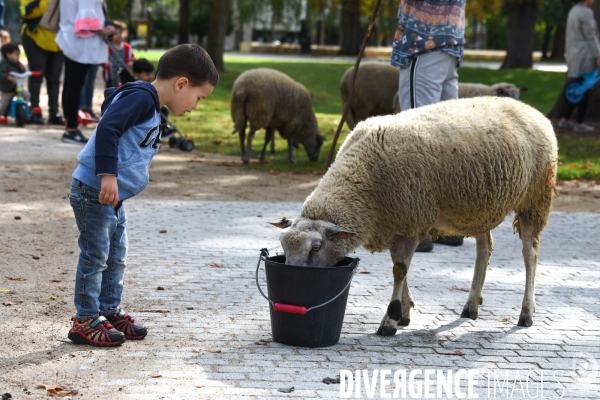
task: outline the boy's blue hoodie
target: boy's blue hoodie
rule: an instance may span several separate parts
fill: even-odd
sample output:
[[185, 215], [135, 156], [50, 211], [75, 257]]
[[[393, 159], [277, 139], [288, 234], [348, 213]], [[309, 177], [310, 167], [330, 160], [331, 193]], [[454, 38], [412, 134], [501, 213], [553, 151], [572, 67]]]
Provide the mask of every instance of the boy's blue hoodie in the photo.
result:
[[161, 140], [160, 119], [160, 105], [157, 91], [149, 82], [138, 81], [115, 88], [110, 88], [105, 91], [105, 100], [102, 105], [102, 117], [90, 139], [78, 156], [79, 164], [72, 176], [99, 191], [101, 187], [101, 175], [108, 174], [116, 175], [119, 189], [119, 201], [125, 200], [138, 194], [146, 187], [149, 179], [149, 166], [160, 145]]

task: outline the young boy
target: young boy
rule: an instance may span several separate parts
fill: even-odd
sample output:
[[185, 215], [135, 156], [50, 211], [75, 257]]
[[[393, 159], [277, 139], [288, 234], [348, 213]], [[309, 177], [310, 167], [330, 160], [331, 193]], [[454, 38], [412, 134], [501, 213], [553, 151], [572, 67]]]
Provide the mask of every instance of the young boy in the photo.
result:
[[184, 44], [175, 47], [164, 54], [159, 61], [156, 80], [151, 83], [139, 81], [106, 90], [102, 111], [103, 115], [89, 141], [78, 156], [79, 164], [73, 174], [70, 199], [80, 233], [79, 244], [81, 251], [77, 268], [74, 301], [77, 312], [68, 336], [73, 342], [104, 347], [121, 345], [126, 339], [144, 339], [148, 329], [138, 324], [120, 308], [127, 249], [126, 219], [123, 201], [141, 192], [149, 181], [148, 169], [153, 156], [157, 153], [161, 139], [159, 110], [161, 106], [167, 106], [174, 114], [179, 115], [196, 108], [198, 101], [208, 96], [218, 82], [218, 73], [208, 54], [199, 46], [194, 44]]
[[[0, 61], [0, 114], [5, 111], [16, 93], [16, 81], [14, 77], [6, 74], [11, 71], [18, 72], [24, 72], [26, 67], [19, 61], [20, 51], [17, 45], [9, 43], [4, 45], [0, 48], [0, 52], [3, 58]], [[28, 91], [23, 90], [22, 94], [26, 101], [30, 101], [30, 95]], [[7, 124], [8, 120], [7, 117], [2, 115], [0, 118], [0, 124]]]
[[124, 41], [127, 35], [127, 29], [125, 23], [118, 21], [113, 21], [112, 24], [116, 31], [108, 36], [109, 46], [109, 62], [103, 65], [104, 71], [104, 78], [106, 82], [106, 88], [115, 87], [128, 82], [121, 82], [121, 78], [119, 73], [122, 68], [131, 68], [135, 58], [130, 44]]
[[132, 69], [133, 69], [134, 78], [137, 80], [140, 80], [148, 82], [152, 82], [154, 75], [154, 65], [144, 58], [134, 60]]

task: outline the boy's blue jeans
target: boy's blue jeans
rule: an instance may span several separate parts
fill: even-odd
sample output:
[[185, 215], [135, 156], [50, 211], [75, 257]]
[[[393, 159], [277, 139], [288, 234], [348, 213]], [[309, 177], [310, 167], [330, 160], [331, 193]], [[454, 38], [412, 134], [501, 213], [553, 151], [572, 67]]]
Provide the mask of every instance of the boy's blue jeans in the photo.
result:
[[114, 209], [108, 204], [100, 204], [98, 200], [99, 192], [95, 189], [82, 183], [78, 179], [73, 179], [71, 187], [70, 200], [80, 234], [78, 242], [81, 251], [77, 268], [74, 299], [75, 306], [77, 310], [76, 318], [80, 321], [117, 312], [120, 304], [123, 288], [123, 277], [126, 266], [126, 259], [128, 244], [126, 230], [126, 220], [125, 210], [121, 201]]

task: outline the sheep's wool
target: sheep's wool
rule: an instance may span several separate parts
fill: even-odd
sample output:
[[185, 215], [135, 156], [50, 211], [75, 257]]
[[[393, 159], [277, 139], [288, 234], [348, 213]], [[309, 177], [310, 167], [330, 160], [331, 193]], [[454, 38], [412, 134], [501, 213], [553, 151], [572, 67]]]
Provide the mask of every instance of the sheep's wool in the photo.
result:
[[[392, 115], [371, 118], [358, 124], [340, 149], [334, 163], [304, 204], [301, 217], [332, 222], [358, 233], [351, 243], [340, 245], [355, 248], [361, 245], [371, 251], [382, 251], [389, 247], [395, 235], [411, 236], [424, 234], [474, 236], [485, 233], [500, 224], [511, 211], [516, 211], [515, 227], [524, 222], [534, 225], [534, 236], [544, 228], [551, 208], [554, 181], [557, 164], [557, 145], [552, 125], [541, 113], [529, 106], [509, 98], [481, 97], [448, 101]], [[448, 221], [442, 228], [434, 229], [434, 223], [441, 220]]]

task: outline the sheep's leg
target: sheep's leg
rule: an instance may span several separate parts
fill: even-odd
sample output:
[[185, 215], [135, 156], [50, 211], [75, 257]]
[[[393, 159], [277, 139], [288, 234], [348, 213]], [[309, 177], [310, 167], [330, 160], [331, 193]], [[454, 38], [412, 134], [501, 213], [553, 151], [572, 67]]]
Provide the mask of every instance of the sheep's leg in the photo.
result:
[[271, 154], [274, 155], [275, 153], [275, 131], [273, 130], [271, 138], [271, 147], [270, 145]]
[[242, 160], [245, 165], [250, 165], [251, 152], [252, 146], [252, 141], [254, 137], [255, 133], [257, 129], [255, 127], [251, 126], [247, 137], [245, 150], [243, 154]]
[[419, 242], [419, 236], [411, 237], [397, 237], [390, 249], [390, 253], [394, 264], [393, 268], [394, 286], [392, 296], [386, 313], [383, 318], [379, 328], [377, 334], [384, 336], [391, 336], [395, 334], [399, 325], [406, 326], [410, 324], [410, 310], [414, 305], [414, 301], [408, 287], [408, 283], [407, 276], [413, 254]]
[[241, 148], [241, 156], [242, 160], [244, 160], [245, 152], [245, 146], [246, 130], [246, 126], [244, 125], [239, 131], [239, 136]]
[[532, 226], [527, 226], [520, 220], [520, 234], [523, 246], [523, 255], [526, 272], [526, 281], [524, 297], [522, 304], [522, 308], [517, 326], [530, 327], [533, 323], [533, 315], [536, 306], [535, 301], [535, 279], [538, 259], [539, 241], [539, 233], [535, 234]]
[[294, 140], [290, 138], [288, 138], [288, 154], [290, 163], [294, 164], [295, 166], [296, 162], [294, 155]]
[[266, 149], [269, 143], [271, 143], [271, 146], [273, 150], [274, 148], [274, 144], [273, 146], [274, 140], [274, 129], [272, 128], [266, 128], [265, 142], [264, 143], [262, 150], [260, 154], [259, 159], [261, 163], [264, 162], [265, 158]]
[[483, 303], [483, 288], [487, 270], [493, 248], [493, 239], [490, 231], [489, 231], [477, 237], [476, 238], [476, 257], [474, 269], [474, 274], [467, 302], [463, 309], [461, 316], [463, 318], [470, 318], [474, 320], [478, 318], [478, 307]]

